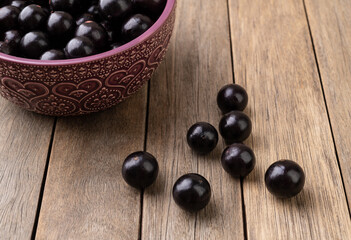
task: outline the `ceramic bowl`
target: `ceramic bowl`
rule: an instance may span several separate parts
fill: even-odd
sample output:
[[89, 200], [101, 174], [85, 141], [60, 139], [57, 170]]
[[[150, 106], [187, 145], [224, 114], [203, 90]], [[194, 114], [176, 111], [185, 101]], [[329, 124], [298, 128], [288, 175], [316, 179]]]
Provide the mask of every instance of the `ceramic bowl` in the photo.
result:
[[138, 91], [151, 76], [160, 63], [164, 56], [173, 30], [175, 18], [175, 0], [168, 0], [163, 13], [153, 26], [142, 35], [130, 42], [116, 49], [96, 55], [83, 58], [51, 61], [44, 61], [20, 58], [7, 55], [0, 53], [0, 94], [6, 99], [28, 110], [46, 115], [59, 116], [80, 115], [104, 110], [117, 104]]

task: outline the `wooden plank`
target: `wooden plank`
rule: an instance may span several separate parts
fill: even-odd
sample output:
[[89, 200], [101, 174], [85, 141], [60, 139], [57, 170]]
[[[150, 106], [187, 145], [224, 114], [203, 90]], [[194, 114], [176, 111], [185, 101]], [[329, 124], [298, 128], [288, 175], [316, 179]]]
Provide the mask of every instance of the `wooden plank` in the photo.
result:
[[[250, 115], [253, 121], [253, 135], [249, 142], [254, 148], [257, 158], [256, 170], [244, 181], [244, 196], [246, 211], [248, 239], [351, 239], [351, 224], [346, 201], [334, 148], [313, 51], [302, 1], [288, 0], [284, 1], [275, 0], [265, 1], [256, 0], [249, 3], [245, 0], [229, 0], [231, 22], [235, 78], [238, 83], [245, 86], [251, 99]], [[306, 174], [306, 183], [303, 192], [295, 198], [288, 200], [280, 200], [269, 194], [264, 185], [264, 174], [269, 165], [275, 161], [283, 158], [293, 159], [302, 165]]]
[[[165, 60], [151, 83], [147, 150], [158, 158], [160, 167], [160, 175], [155, 185], [145, 191], [144, 197], [143, 210], [142, 239], [183, 239], [244, 239], [243, 229], [240, 185], [240, 181], [231, 178], [222, 169], [219, 159], [224, 146], [221, 140], [214, 152], [207, 156], [200, 156], [192, 152], [186, 144], [186, 133], [188, 128], [197, 121], [207, 121], [217, 127], [220, 117], [216, 104], [217, 91], [224, 85], [233, 81], [232, 73], [227, 6], [227, 0], [210, 1], [186, 0], [188, 1], [178, 1], [175, 31]], [[177, 178], [188, 172], [199, 173], [208, 179], [212, 187], [213, 193], [209, 206], [197, 214], [189, 214], [180, 209], [174, 202], [172, 198], [172, 187]]]
[[39, 220], [36, 239], [119, 239], [124, 240], [138, 238], [140, 208], [140, 192], [128, 186], [122, 178], [121, 169], [123, 161], [129, 153], [143, 149], [145, 130], [146, 98], [146, 87], [139, 93], [116, 107], [107, 111], [78, 118], [63, 118], [58, 120], [53, 147]]
[[348, 199], [350, 206], [351, 200], [351, 166], [350, 162], [351, 150], [351, 142], [350, 138], [351, 132], [350, 128], [351, 122], [351, 107], [350, 103], [351, 89], [351, 46], [351, 2], [344, 0], [327, 1], [325, 0], [306, 0], [306, 8], [313, 38], [325, 94], [338, 155]]
[[35, 221], [36, 213], [41, 186], [45, 168], [54, 119], [31, 113], [21, 109], [1, 98], [0, 103], [0, 183], [0, 239], [31, 239], [33, 227]]

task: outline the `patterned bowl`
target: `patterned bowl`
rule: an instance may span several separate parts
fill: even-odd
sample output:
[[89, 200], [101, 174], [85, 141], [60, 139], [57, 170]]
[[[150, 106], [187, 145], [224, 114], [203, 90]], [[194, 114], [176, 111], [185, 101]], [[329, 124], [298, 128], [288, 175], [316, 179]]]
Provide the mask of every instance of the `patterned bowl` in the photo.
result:
[[165, 54], [173, 30], [175, 18], [175, 0], [168, 0], [164, 12], [152, 27], [142, 35], [130, 42], [116, 49], [93, 56], [77, 59], [50, 61], [44, 61], [20, 58], [7, 55], [0, 53], [0, 94], [8, 100], [28, 110], [47, 115], [56, 116], [81, 115], [106, 109], [122, 101], [140, 89], [146, 81], [150, 79], [152, 74], [158, 66]]

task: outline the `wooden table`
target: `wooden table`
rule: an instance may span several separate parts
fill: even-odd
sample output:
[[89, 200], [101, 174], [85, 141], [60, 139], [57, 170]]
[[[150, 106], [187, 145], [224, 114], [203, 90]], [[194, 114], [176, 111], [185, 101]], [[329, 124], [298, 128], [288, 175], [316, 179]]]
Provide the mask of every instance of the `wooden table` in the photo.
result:
[[[27, 112], [0, 99], [0, 239], [65, 239], [142, 239], [146, 240], [231, 239], [314, 239], [351, 239], [350, 203], [351, 197], [351, 17], [351, 1], [345, 0], [215, 0], [179, 0], [175, 30], [166, 58], [149, 84], [129, 100], [110, 110], [82, 117], [54, 119]], [[188, 127], [197, 121], [207, 121], [217, 126], [221, 115], [216, 105], [216, 94], [222, 86], [233, 81], [245, 87], [250, 97], [246, 112], [253, 120], [253, 134], [246, 142], [255, 152], [258, 161], [255, 169], [245, 180], [233, 179], [223, 171], [219, 159], [225, 145], [222, 139], [212, 154], [203, 157], [193, 153], [186, 144], [185, 136]], [[304, 191], [293, 199], [281, 200], [270, 195], [264, 185], [263, 177], [268, 165], [280, 159], [293, 159], [304, 168], [307, 177]], [[172, 199], [171, 190], [176, 178], [187, 172], [199, 172], [211, 182], [213, 193], [209, 206], [197, 214], [189, 214], [178, 208]], [[129, 153], [143, 149], [155, 155], [159, 161], [160, 173], [156, 183], [143, 193], [133, 189], [124, 182], [121, 175], [121, 163]]]

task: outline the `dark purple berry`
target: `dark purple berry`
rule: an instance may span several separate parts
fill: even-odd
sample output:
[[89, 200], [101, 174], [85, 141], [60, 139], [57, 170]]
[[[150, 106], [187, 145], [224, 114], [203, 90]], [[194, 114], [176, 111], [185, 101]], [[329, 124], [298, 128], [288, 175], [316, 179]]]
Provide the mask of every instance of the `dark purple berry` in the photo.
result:
[[69, 13], [61, 11], [56, 11], [51, 14], [48, 19], [47, 26], [47, 30], [50, 35], [56, 38], [63, 39], [68, 39], [73, 32], [75, 27], [75, 22], [73, 18]]
[[88, 37], [94, 44], [97, 49], [102, 49], [107, 47], [108, 39], [107, 34], [105, 30], [102, 26], [97, 23], [93, 21], [87, 21], [78, 26], [77, 30], [76, 31], [75, 36], [81, 36]]
[[68, 42], [65, 48], [66, 57], [69, 58], [77, 58], [84, 57], [92, 55], [96, 53], [96, 49], [92, 41], [88, 38], [83, 36], [79, 36], [72, 39]]
[[10, 30], [4, 33], [4, 42], [5, 42], [9, 45], [14, 48], [17, 48], [20, 42], [22, 37], [21, 33], [17, 30]]
[[114, 42], [116, 43], [112, 43], [110, 46], [111, 49], [115, 49], [125, 44], [121, 43], [122, 42]]
[[134, 0], [134, 3], [137, 8], [142, 10], [148, 13], [158, 16], [161, 14], [165, 7], [167, 0]]
[[6, 6], [1, 8], [0, 9], [0, 32], [3, 31], [3, 32], [8, 30], [15, 29], [18, 25], [18, 17], [20, 13], [20, 11], [17, 7], [11, 6]]
[[281, 160], [272, 164], [267, 170], [265, 174], [265, 182], [266, 186], [270, 193], [278, 197], [283, 198], [288, 198], [296, 196], [299, 192], [303, 189], [305, 181], [305, 175], [303, 170], [296, 162], [289, 160]]
[[93, 21], [99, 21], [99, 23], [102, 19], [102, 17], [99, 6], [97, 5], [92, 5], [88, 8], [87, 13], [92, 15], [94, 17]]
[[234, 110], [243, 111], [246, 107], [248, 103], [248, 95], [245, 89], [239, 85], [235, 84], [228, 84], [220, 89], [217, 96], [217, 103], [219, 107], [223, 113], [227, 113]]
[[236, 143], [227, 147], [223, 152], [221, 158], [221, 162], [224, 169], [229, 174], [234, 177], [244, 177], [248, 175], [254, 168], [256, 161], [254, 153], [251, 148], [243, 144], [237, 143]]
[[94, 17], [93, 15], [88, 13], [85, 13], [81, 15], [76, 19], [76, 25], [78, 26], [87, 21], [94, 21]]
[[5, 53], [3, 54], [11, 55], [12, 51], [11, 47], [5, 42], [1, 41], [0, 42], [0, 53]]
[[41, 7], [38, 5], [33, 4], [26, 6], [20, 13], [18, 19], [20, 27], [23, 31], [27, 32], [35, 30], [38, 30], [45, 29], [46, 22], [48, 16], [45, 10]]
[[99, 15], [100, 13], [99, 5], [92, 5], [87, 9], [87, 13], [93, 15], [93, 16], [95, 15]]
[[0, 8], [11, 4], [11, 1], [9, 0], [4, 0], [0, 1]]
[[190, 127], [187, 133], [187, 142], [191, 149], [201, 154], [206, 154], [212, 151], [216, 146], [218, 142], [218, 134], [216, 129], [210, 124], [206, 122], [198, 122]]
[[159, 167], [157, 161], [154, 156], [149, 153], [140, 151], [141, 152], [136, 152], [129, 155], [125, 160], [122, 167], [122, 175], [125, 181], [131, 186], [140, 189], [144, 189], [154, 183], [158, 175]]
[[122, 25], [121, 32], [122, 36], [126, 41], [130, 41], [136, 38], [142, 34], [146, 31], [153, 25], [153, 21], [148, 17], [144, 15], [140, 14], [137, 14], [133, 15], [125, 21]]
[[31, 2], [35, 4], [40, 5], [42, 7], [49, 7], [49, 1], [51, 0], [28, 0], [30, 1], [26, 0], [27, 2]]
[[107, 33], [108, 42], [110, 43], [115, 42], [115, 39], [116, 41], [118, 37], [117, 30], [116, 32], [114, 28], [108, 21], [104, 21], [99, 24], [104, 28], [106, 33]]
[[86, 0], [50, 0], [50, 4], [51, 8], [55, 11], [63, 11], [73, 14], [78, 12], [85, 8]]
[[193, 173], [189, 173], [182, 176], [176, 181], [173, 187], [173, 197], [176, 204], [185, 210], [192, 212], [196, 212], [206, 207], [210, 200], [211, 196], [211, 188], [209, 182], [202, 176], [198, 174]]
[[49, 41], [47, 36], [45, 33], [38, 31], [34, 31], [26, 34], [22, 39], [20, 43], [21, 49], [21, 53], [26, 57], [34, 59], [39, 59], [39, 58], [49, 47]]
[[54, 49], [47, 51], [41, 55], [40, 60], [58, 60], [65, 59], [65, 55], [63, 51]]
[[99, 3], [100, 12], [102, 13], [105, 18], [110, 20], [115, 19], [119, 19], [129, 14], [132, 10], [132, 1], [130, 0], [100, 0]]
[[243, 142], [246, 138], [247, 139], [251, 133], [252, 129], [252, 124], [250, 118], [244, 113], [240, 111], [233, 111], [224, 115], [221, 119], [219, 125], [219, 130], [227, 145], [228, 144]]
[[17, 7], [17, 8], [21, 10], [28, 5], [28, 2], [23, 0], [15, 0], [11, 2], [11, 6]]

